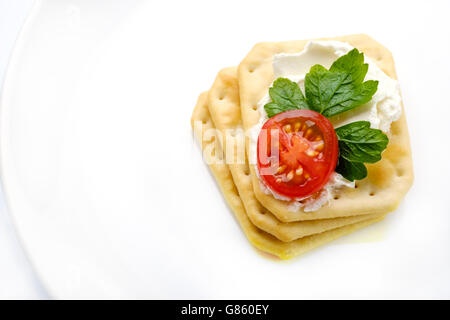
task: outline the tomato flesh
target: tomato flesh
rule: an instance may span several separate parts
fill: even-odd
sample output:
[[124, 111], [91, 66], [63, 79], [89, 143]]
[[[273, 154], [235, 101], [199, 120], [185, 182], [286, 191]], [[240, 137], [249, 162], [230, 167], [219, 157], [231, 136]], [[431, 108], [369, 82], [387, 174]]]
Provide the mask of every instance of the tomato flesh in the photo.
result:
[[306, 109], [302, 110], [290, 110], [276, 115], [268, 120], [263, 126], [259, 135], [257, 146], [258, 168], [260, 176], [268, 187], [278, 194], [292, 199], [306, 197], [320, 190], [328, 181], [330, 176], [335, 170], [338, 157], [338, 140], [332, 124], [326, 117], [314, 111]]

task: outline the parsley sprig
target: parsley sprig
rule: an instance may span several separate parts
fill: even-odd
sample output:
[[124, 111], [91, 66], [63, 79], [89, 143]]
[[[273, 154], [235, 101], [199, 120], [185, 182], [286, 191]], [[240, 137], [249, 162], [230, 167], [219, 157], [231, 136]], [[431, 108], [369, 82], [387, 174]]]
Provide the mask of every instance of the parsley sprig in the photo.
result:
[[[285, 78], [278, 78], [269, 90], [271, 101], [264, 106], [268, 117], [272, 117], [279, 113], [289, 110], [298, 109], [310, 109], [322, 114], [328, 118], [355, 108], [369, 102], [377, 90], [378, 82], [373, 80], [364, 81], [368, 68], [368, 64], [364, 63], [364, 55], [354, 48], [345, 55], [337, 59], [328, 70], [320, 65], [314, 65], [305, 77], [305, 96], [302, 92], [298, 84]], [[339, 156], [336, 171], [351, 181], [363, 179], [367, 176], [367, 170], [364, 163], [373, 163], [380, 160], [382, 151], [387, 147], [388, 139], [386, 135], [379, 130], [370, 128], [370, 123], [366, 121], [358, 121], [343, 126], [336, 129], [339, 143]]]
[[335, 130], [338, 138], [339, 148], [339, 156], [336, 171], [341, 174], [347, 179], [351, 181], [364, 179], [367, 175], [367, 170], [363, 163], [374, 163], [381, 160], [381, 154], [387, 146], [388, 142], [388, 137], [380, 130], [370, 128], [370, 122], [366, 121], [357, 121], [340, 127]]

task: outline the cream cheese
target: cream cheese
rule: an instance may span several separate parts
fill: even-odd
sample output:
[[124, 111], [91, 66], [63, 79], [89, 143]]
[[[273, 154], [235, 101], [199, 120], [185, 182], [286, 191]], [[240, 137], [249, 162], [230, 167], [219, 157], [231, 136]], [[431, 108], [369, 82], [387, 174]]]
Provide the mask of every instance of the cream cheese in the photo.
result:
[[[365, 56], [365, 61], [369, 66], [365, 80], [379, 80], [377, 91], [369, 102], [350, 111], [334, 116], [330, 120], [335, 128], [351, 122], [363, 120], [370, 122], [372, 127], [387, 133], [390, 129], [391, 123], [399, 119], [402, 113], [400, 92], [398, 82], [388, 76], [371, 60]], [[284, 77], [298, 83], [304, 93], [304, 77], [313, 65], [319, 64], [329, 68], [335, 60], [354, 48], [347, 43], [336, 41], [310, 41], [300, 53], [281, 53], [274, 56], [273, 65], [274, 78]], [[289, 209], [296, 212], [302, 207], [304, 212], [316, 211], [329, 202], [339, 188], [346, 187], [354, 188], [355, 184], [347, 180], [337, 173], [333, 173], [329, 181], [315, 197], [310, 196], [306, 198], [293, 200], [278, 194], [264, 184], [258, 173], [256, 148], [258, 138], [261, 128], [268, 118], [263, 106], [271, 101], [268, 93], [258, 102], [258, 109], [260, 116], [259, 122], [249, 130], [250, 156], [249, 155], [250, 164], [254, 166], [260, 182], [261, 190], [267, 194], [271, 194], [277, 199], [291, 202]]]

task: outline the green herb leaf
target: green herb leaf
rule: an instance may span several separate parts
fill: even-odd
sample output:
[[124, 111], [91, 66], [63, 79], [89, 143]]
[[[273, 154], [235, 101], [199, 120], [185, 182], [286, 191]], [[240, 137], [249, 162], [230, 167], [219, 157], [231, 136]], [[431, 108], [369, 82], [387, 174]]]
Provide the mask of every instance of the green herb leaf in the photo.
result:
[[292, 108], [282, 107], [277, 104], [273, 102], [272, 102], [265, 104], [264, 108], [269, 118], [275, 116], [275, 115], [283, 112], [289, 110], [296, 109], [298, 108]]
[[387, 136], [380, 130], [370, 128], [370, 122], [366, 121], [358, 121], [343, 126], [336, 129], [336, 133], [338, 137], [339, 145], [339, 163], [336, 169], [337, 172], [342, 174], [347, 179], [351, 181], [364, 178], [367, 174], [367, 171], [363, 163], [374, 163], [380, 160], [382, 151], [384, 151], [389, 141]]
[[340, 173], [343, 177], [350, 181], [359, 180], [364, 179], [367, 175], [367, 170], [364, 164], [359, 162], [351, 162], [343, 158], [339, 158], [337, 167], [336, 168], [336, 172]]
[[352, 162], [360, 162], [373, 163], [379, 161], [381, 158], [381, 153], [386, 147], [388, 143], [388, 137], [380, 130], [370, 128], [370, 122], [366, 121], [358, 121], [343, 126], [336, 129], [336, 133], [338, 137], [341, 156]]
[[269, 95], [272, 101], [266, 104], [264, 108], [269, 118], [277, 114], [288, 110], [299, 109], [309, 109], [304, 96], [297, 83], [293, 82], [288, 79], [284, 78], [278, 78], [273, 84], [273, 85], [269, 90]]
[[320, 65], [314, 65], [305, 77], [305, 89], [306, 101], [310, 108], [328, 117], [347, 111], [370, 101], [377, 89], [378, 81], [370, 80], [363, 82], [365, 76], [368, 70], [368, 64], [364, 64], [364, 55], [354, 48], [350, 52], [336, 60], [332, 65], [329, 70]]

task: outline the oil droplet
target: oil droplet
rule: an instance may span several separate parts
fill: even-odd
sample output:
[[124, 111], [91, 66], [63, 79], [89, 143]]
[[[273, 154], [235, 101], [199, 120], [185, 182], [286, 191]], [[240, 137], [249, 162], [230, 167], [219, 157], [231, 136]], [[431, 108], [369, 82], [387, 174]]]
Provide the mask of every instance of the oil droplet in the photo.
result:
[[389, 221], [384, 220], [380, 221], [356, 231], [350, 234], [340, 238], [331, 243], [338, 245], [341, 244], [348, 244], [367, 243], [380, 242], [386, 239], [389, 229]]

